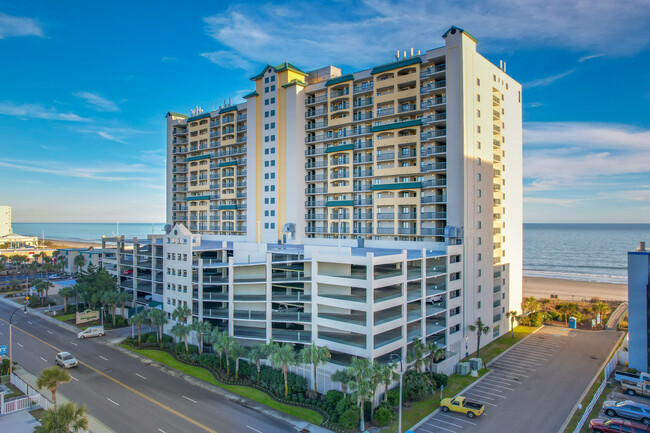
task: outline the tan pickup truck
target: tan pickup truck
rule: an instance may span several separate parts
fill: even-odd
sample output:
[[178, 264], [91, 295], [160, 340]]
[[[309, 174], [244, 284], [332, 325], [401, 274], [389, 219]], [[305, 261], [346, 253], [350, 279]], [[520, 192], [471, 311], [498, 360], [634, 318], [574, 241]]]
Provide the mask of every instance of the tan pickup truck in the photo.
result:
[[650, 397], [650, 381], [644, 381], [636, 382], [630, 381], [623, 379], [621, 382], [621, 387], [622, 391], [632, 396], [637, 395], [641, 396]]

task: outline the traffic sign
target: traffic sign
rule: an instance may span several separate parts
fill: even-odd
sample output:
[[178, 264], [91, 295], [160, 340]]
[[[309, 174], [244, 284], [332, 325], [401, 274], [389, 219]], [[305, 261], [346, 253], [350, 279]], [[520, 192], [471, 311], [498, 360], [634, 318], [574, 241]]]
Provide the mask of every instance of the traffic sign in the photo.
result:
[[8, 353], [9, 351], [9, 346], [7, 345], [4, 345], [0, 346], [0, 355], [3, 355]]

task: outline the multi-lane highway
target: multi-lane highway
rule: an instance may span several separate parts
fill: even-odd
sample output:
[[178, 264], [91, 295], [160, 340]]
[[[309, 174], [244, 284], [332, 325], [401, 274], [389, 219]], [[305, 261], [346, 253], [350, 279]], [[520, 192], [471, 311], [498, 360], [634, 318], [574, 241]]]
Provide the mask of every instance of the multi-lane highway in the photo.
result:
[[[226, 397], [163, 372], [107, 346], [98, 343], [96, 339], [78, 340], [73, 332], [48, 322], [34, 314], [18, 312], [13, 316], [13, 355], [15, 360], [28, 371], [37, 376], [43, 368], [54, 365], [55, 354], [60, 351], [68, 351], [74, 354], [80, 362], [80, 366], [70, 371], [73, 378], [71, 382], [60, 386], [59, 392], [74, 401], [86, 404], [91, 414], [117, 433], [141, 432], [164, 433], [231, 433], [283, 433], [295, 431], [293, 426], [236, 403]], [[8, 320], [11, 312], [17, 308], [0, 301], [0, 345], [8, 344], [9, 332]]]

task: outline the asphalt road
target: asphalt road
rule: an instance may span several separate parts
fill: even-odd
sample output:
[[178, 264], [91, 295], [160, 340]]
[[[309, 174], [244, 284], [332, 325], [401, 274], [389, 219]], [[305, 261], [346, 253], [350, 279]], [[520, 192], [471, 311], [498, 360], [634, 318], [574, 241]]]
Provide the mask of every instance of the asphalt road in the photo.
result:
[[[75, 334], [28, 313], [17, 312], [13, 318], [13, 341], [14, 359], [29, 372], [37, 376], [45, 368], [53, 365], [57, 351], [68, 351], [74, 354], [81, 364], [78, 368], [69, 370], [74, 380], [60, 386], [59, 391], [69, 399], [86, 404], [90, 413], [117, 433], [135, 432], [170, 433], [235, 433], [284, 433], [296, 430], [290, 425], [243, 406], [225, 397], [149, 366], [116, 350], [98, 343], [94, 339], [78, 340]], [[9, 332], [8, 317], [15, 308], [0, 301], [0, 344], [8, 344]]]
[[508, 433], [521, 432], [556, 433], [591, 380], [596, 375], [620, 336], [616, 331], [586, 331], [547, 326], [524, 340], [490, 366], [492, 372], [481, 378], [464, 395], [468, 399], [485, 405], [485, 414], [473, 420], [456, 413], [437, 413], [414, 432], [419, 433]]

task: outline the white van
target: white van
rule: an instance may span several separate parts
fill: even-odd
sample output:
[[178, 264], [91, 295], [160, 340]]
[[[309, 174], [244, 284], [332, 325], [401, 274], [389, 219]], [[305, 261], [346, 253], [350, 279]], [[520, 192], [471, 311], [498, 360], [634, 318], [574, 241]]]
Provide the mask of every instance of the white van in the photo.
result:
[[102, 336], [105, 334], [104, 327], [102, 326], [92, 326], [78, 333], [78, 338], [81, 339], [85, 338], [98, 336]]

